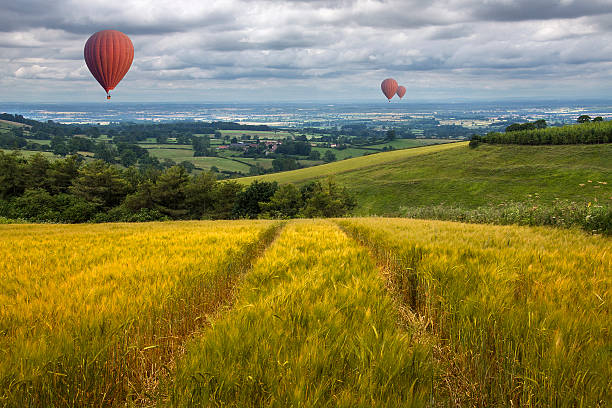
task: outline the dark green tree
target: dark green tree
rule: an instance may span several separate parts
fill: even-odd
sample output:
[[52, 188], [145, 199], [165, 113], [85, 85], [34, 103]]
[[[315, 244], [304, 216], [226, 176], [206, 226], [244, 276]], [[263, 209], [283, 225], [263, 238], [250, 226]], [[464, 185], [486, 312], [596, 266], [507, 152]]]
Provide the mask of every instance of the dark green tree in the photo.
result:
[[278, 188], [277, 182], [266, 182], [256, 180], [249, 185], [246, 189], [238, 193], [233, 212], [234, 216], [238, 218], [256, 218], [261, 212], [260, 203], [268, 202]]
[[60, 156], [65, 156], [69, 153], [68, 148], [65, 141], [63, 137], [60, 136], [56, 136], [51, 139], [50, 147], [53, 153]]
[[77, 178], [82, 161], [77, 155], [71, 155], [64, 159], [52, 161], [48, 170], [47, 169], [48, 187], [51, 193], [55, 194], [68, 192], [69, 188], [72, 184], [73, 180]]
[[172, 166], [163, 172], [158, 178], [152, 190], [152, 197], [157, 209], [163, 214], [168, 215], [174, 218], [183, 218], [187, 213], [185, 202], [185, 190], [189, 181], [189, 177], [185, 169], [179, 166]]
[[269, 218], [295, 218], [301, 210], [304, 204], [300, 190], [293, 184], [281, 185], [271, 198], [269, 202], [264, 202], [260, 203], [263, 216]]
[[192, 178], [185, 187], [185, 201], [186, 207], [189, 212], [190, 217], [199, 219], [206, 218], [213, 218], [215, 214], [214, 215], [215, 202], [217, 198], [217, 184], [216, 177], [210, 172], [202, 172], [202, 173]]
[[312, 150], [308, 158], [310, 160], [315, 160], [317, 161], [321, 159], [321, 155], [319, 151], [313, 150]]
[[25, 179], [26, 177], [25, 185], [27, 189], [33, 189], [42, 188], [50, 191], [48, 176], [48, 172], [51, 167], [51, 163], [46, 157], [39, 153], [37, 153], [29, 159], [25, 168]]
[[301, 189], [305, 204], [303, 209], [301, 215], [308, 218], [315, 217], [339, 217], [345, 215], [356, 207], [356, 202], [353, 196], [344, 188], [339, 187], [331, 178], [324, 182], [316, 181], [305, 186]]
[[129, 167], [136, 164], [138, 160], [138, 156], [137, 153], [132, 150], [128, 149], [126, 149], [121, 153], [120, 158], [120, 162], [123, 166], [128, 167]]
[[292, 158], [282, 157], [278, 157], [280, 158], [276, 158], [272, 161], [272, 165], [275, 172], [285, 171], [297, 169], [300, 167], [296, 160]]
[[94, 148], [94, 157], [108, 163], [114, 163], [117, 155], [117, 150], [115, 146], [105, 142], [98, 142]]
[[210, 142], [210, 138], [207, 136], [197, 137], [199, 136], [192, 136], [192, 144], [194, 151], [194, 157], [211, 156]]
[[547, 128], [547, 122], [543, 119], [539, 119], [534, 122], [534, 125], [536, 129], [543, 129]]
[[323, 156], [323, 161], [325, 161], [327, 163], [331, 162], [336, 161], [336, 156], [331, 150], [327, 150]]
[[16, 196], [21, 195], [25, 189], [26, 181], [25, 169], [26, 165], [25, 159], [18, 152], [5, 153], [0, 149], [0, 199], [5, 199]]
[[234, 217], [234, 209], [236, 205], [237, 197], [244, 187], [235, 181], [224, 181], [222, 182], [218, 182], [214, 191], [214, 209], [212, 218], [217, 219], [230, 219]]
[[119, 205], [129, 190], [129, 184], [122, 176], [119, 170], [101, 160], [96, 160], [86, 164], [80, 169], [77, 177], [73, 180], [73, 184], [71, 188], [72, 193], [80, 197], [89, 202], [96, 204], [103, 210], [107, 210], [115, 206]]

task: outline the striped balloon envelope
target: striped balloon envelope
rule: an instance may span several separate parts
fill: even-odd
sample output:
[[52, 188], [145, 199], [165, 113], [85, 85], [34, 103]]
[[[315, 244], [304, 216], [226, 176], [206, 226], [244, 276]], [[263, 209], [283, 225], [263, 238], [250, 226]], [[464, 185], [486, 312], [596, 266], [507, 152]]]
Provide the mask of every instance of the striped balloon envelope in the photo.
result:
[[398, 95], [400, 99], [402, 99], [406, 92], [406, 88], [403, 86], [399, 86], [397, 90], [397, 95]]
[[119, 31], [113, 30], [105, 30], [94, 33], [87, 41], [84, 48], [84, 55], [85, 61], [91, 73], [104, 89], [107, 94], [107, 99], [110, 99], [109, 91], [114, 89], [128, 71], [132, 63], [134, 55], [134, 48], [132, 43], [128, 36]]
[[398, 86], [397, 82], [392, 78], [388, 78], [384, 80], [383, 80], [381, 84], [381, 89], [389, 101], [390, 103], [390, 101], [395, 94], [396, 94]]

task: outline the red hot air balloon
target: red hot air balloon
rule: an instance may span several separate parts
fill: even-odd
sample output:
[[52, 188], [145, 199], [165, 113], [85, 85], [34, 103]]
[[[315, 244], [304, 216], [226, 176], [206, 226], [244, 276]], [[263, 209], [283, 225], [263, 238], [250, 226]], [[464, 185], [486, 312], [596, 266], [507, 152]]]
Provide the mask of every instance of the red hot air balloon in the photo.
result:
[[399, 86], [397, 90], [397, 95], [398, 95], [400, 99], [402, 99], [406, 92], [406, 88], [403, 86]]
[[87, 65], [94, 78], [97, 80], [107, 93], [107, 99], [110, 99], [109, 91], [114, 89], [128, 71], [133, 60], [134, 52], [133, 44], [127, 35], [121, 32], [114, 30], [103, 30], [92, 35], [87, 41], [84, 48], [84, 57]]
[[381, 87], [382, 91], [385, 95], [389, 101], [389, 102], [396, 93], [398, 86], [397, 82], [393, 79], [391, 78], [387, 78], [381, 83]]

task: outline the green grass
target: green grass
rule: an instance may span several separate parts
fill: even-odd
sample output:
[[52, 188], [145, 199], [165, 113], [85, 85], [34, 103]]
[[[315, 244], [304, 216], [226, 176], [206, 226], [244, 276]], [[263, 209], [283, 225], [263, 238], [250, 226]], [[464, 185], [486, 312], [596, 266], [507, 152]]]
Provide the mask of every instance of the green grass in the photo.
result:
[[357, 170], [369, 169], [389, 163], [403, 162], [413, 157], [435, 153], [446, 149], [459, 147], [460, 145], [467, 146], [467, 143], [442, 146], [431, 146], [418, 149], [401, 150], [381, 153], [339, 161], [315, 167], [261, 176], [242, 178], [238, 180], [244, 183], [249, 183], [256, 179], [263, 181], [276, 181], [280, 183], [302, 183], [330, 176], [337, 176], [341, 174], [353, 172]]
[[162, 160], [165, 159], [171, 159], [178, 163], [185, 161], [191, 162], [197, 167], [207, 171], [212, 167], [215, 166], [222, 171], [227, 171], [248, 173], [250, 166], [246, 164], [241, 163], [222, 157], [193, 157], [193, 149], [176, 149], [162, 148], [169, 145], [158, 145], [161, 147], [149, 148], [147, 149], [152, 156]]
[[[41, 154], [51, 160], [60, 158], [60, 156], [57, 156], [51, 152], [23, 150], [20, 149], [16, 151], [23, 156], [23, 157], [28, 158], [37, 154]], [[6, 153], [11, 153], [15, 150], [5, 149], [1, 149], [0, 147], [0, 150]]]
[[237, 159], [243, 162], [248, 163], [252, 165], [256, 165], [258, 164], [267, 169], [272, 168], [272, 163], [273, 159], [257, 158], [245, 158], [241, 157]]
[[167, 144], [149, 143], [143, 144], [141, 143], [142, 147], [146, 149], [178, 149], [189, 150], [193, 151], [193, 149], [192, 145]]
[[50, 146], [51, 142], [51, 140], [47, 140], [29, 139], [28, 137], [27, 141], [30, 142], [36, 143], [41, 145]]
[[387, 146], [391, 146], [397, 149], [412, 148], [416, 147], [429, 145], [446, 143], [453, 142], [453, 140], [445, 139], [399, 139], [380, 144], [375, 145], [371, 145], [365, 146], [369, 148], [374, 148], [381, 149]]
[[353, 158], [362, 156], [366, 153], [375, 153], [374, 151], [365, 149], [353, 148], [348, 148], [340, 150], [333, 148], [317, 147], [313, 147], [311, 151], [319, 151], [322, 158], [326, 152], [330, 151], [336, 156], [337, 160], [343, 160], [347, 158]]
[[190, 161], [196, 165], [196, 166], [205, 170], [210, 170], [211, 166], [216, 166], [219, 170], [224, 171], [240, 172], [248, 174], [250, 166], [242, 163], [231, 160], [226, 158], [218, 157], [194, 157]]
[[5, 120], [0, 119], [0, 127], [10, 128], [13, 127], [30, 127], [30, 125], [22, 124], [22, 123]]
[[[392, 151], [333, 163], [317, 167], [256, 177], [261, 180], [283, 183], [302, 183], [331, 176], [338, 182], [349, 188], [356, 196], [358, 204], [357, 215], [394, 215], [402, 213], [400, 208], [445, 204], [468, 209], [514, 201], [536, 200], [536, 204], [552, 203], [555, 199], [593, 202], [612, 204], [612, 144], [598, 145], [528, 146], [505, 145], [501, 146], [482, 145], [475, 149], [469, 149], [466, 143], [455, 143], [411, 149]], [[242, 178], [243, 183], [251, 182], [254, 178]]]

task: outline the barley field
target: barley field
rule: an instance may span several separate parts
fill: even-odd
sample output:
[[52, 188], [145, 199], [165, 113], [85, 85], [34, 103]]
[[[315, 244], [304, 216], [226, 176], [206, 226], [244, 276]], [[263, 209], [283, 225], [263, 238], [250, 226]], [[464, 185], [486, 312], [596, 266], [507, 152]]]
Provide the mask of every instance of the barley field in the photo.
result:
[[155, 387], [156, 378], [168, 363], [184, 337], [206, 323], [206, 319], [227, 296], [233, 281], [247, 265], [258, 243], [267, 241], [274, 223], [265, 221], [245, 222], [181, 222], [138, 224], [78, 225], [0, 225], [0, 404], [14, 406], [38, 406], [111, 405], [127, 399], [144, 400], [148, 391]]
[[610, 303], [612, 279], [612, 239], [572, 230], [383, 218], [329, 220], [176, 222], [133, 224], [63, 225], [0, 225], [0, 406], [71, 406], [398, 407], [541, 407], [607, 407], [612, 403], [612, 353]]
[[573, 230], [461, 224], [452, 222], [372, 218], [340, 221], [340, 225], [353, 237], [369, 248], [386, 274], [392, 291], [412, 321], [437, 340], [436, 361], [445, 373], [438, 383], [440, 395], [446, 394], [450, 401], [461, 406], [506, 406], [605, 407], [612, 403], [612, 346], [611, 330], [612, 240]]
[[298, 221], [287, 226], [278, 239], [247, 275], [234, 311], [213, 325], [210, 331], [190, 343], [183, 358], [179, 362], [171, 400], [173, 406], [302, 407], [339, 406], [349, 407], [424, 406], [430, 393], [432, 376], [427, 347], [414, 340], [410, 332], [397, 326], [398, 317], [378, 271], [365, 249], [350, 239], [335, 225], [326, 221]]

